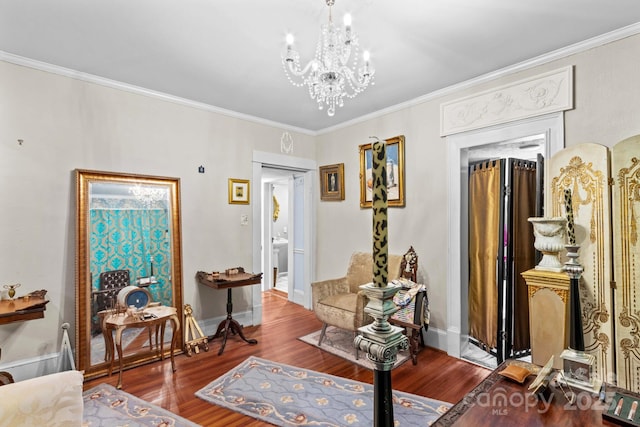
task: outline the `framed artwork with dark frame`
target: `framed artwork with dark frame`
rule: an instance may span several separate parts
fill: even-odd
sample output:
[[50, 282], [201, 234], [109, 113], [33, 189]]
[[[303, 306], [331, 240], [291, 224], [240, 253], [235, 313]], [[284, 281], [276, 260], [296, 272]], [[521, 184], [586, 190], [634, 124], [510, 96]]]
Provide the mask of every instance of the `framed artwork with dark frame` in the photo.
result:
[[228, 183], [228, 204], [250, 204], [250, 184], [249, 180], [245, 180], [239, 179], [229, 178]]
[[[387, 198], [389, 207], [405, 207], [404, 169], [404, 145], [405, 137], [402, 135], [385, 140], [386, 144], [387, 172]], [[372, 208], [372, 144], [368, 143], [359, 146], [360, 158], [360, 208]]]
[[344, 200], [345, 196], [344, 185], [344, 164], [342, 163], [324, 166], [320, 166], [319, 170], [320, 172], [320, 178], [321, 200], [326, 201], [339, 201]]

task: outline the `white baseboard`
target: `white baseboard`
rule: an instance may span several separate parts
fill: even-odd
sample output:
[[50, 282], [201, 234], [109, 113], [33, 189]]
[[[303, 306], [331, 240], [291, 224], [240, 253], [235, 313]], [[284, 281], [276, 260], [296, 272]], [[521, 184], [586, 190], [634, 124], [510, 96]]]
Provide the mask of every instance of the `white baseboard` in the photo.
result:
[[426, 334], [425, 345], [447, 352], [447, 335], [446, 331], [429, 326]]
[[[5, 364], [0, 364], [0, 371], [6, 371], [10, 372], [15, 381], [20, 381], [57, 372], [59, 368], [60, 358], [60, 353], [52, 353], [46, 355], [20, 360]], [[425, 337], [425, 343], [429, 346], [447, 352], [447, 332], [430, 326]], [[226, 319], [226, 316], [221, 316], [197, 321], [204, 334], [208, 336], [215, 334], [218, 325]], [[242, 325], [252, 325], [252, 311], [246, 311], [244, 312], [233, 313], [233, 318]]]
[[0, 364], [0, 371], [6, 371], [10, 373], [15, 381], [21, 381], [57, 372], [59, 368], [60, 353], [53, 353], [26, 359], [22, 359], [12, 362], [4, 364]]
[[[210, 336], [215, 334], [219, 324], [226, 320], [226, 315], [207, 319], [197, 320], [198, 324], [201, 328], [206, 336]], [[234, 312], [232, 316], [240, 325], [252, 325], [252, 311], [245, 311], [243, 312]]]
[[[22, 359], [0, 365], [0, 371], [5, 371], [10, 373], [15, 381], [21, 381], [57, 372], [60, 368], [60, 353], [53, 353], [31, 358]], [[203, 320], [198, 320], [198, 324], [206, 335], [212, 335], [216, 332], [218, 325], [226, 319], [227, 315]], [[234, 313], [232, 317], [242, 325], [252, 325], [252, 311], [245, 311], [247, 312]], [[63, 365], [66, 369], [69, 366], [66, 360]]]
[[299, 290], [294, 290], [292, 303], [293, 302], [303, 307], [307, 308], [309, 308], [305, 306], [305, 295], [303, 291]]

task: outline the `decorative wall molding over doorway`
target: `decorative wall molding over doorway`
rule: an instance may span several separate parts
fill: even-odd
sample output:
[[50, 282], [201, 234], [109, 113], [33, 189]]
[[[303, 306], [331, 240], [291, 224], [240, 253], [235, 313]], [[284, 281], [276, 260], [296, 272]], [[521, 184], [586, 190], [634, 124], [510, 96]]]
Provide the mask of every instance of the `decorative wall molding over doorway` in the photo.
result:
[[568, 66], [560, 69], [545, 73], [473, 95], [449, 102], [441, 104], [440, 122], [440, 135], [444, 136], [500, 124], [572, 109], [573, 105], [573, 66]]

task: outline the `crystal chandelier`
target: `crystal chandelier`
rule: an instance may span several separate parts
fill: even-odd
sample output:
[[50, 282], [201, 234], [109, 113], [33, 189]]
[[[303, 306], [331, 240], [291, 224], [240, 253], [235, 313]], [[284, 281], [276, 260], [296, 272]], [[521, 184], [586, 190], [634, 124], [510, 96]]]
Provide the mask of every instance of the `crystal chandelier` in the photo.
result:
[[165, 188], [147, 187], [148, 186], [135, 185], [128, 190], [134, 197], [148, 208], [149, 208], [161, 201], [166, 200], [167, 196], [167, 191]]
[[[297, 87], [307, 86], [312, 99], [316, 100], [319, 109], [323, 110], [326, 104], [328, 116], [334, 116], [336, 106], [342, 107], [344, 103], [344, 97], [353, 98], [369, 86], [374, 84], [374, 76], [375, 70], [369, 65], [369, 52], [365, 51], [363, 55], [363, 65], [357, 69], [359, 43], [357, 35], [351, 30], [351, 17], [347, 14], [344, 18], [344, 33], [333, 24], [331, 10], [336, 0], [325, 0], [329, 10], [329, 18], [328, 23], [321, 26], [320, 38], [317, 45], [315, 57], [302, 68], [300, 64], [299, 53], [293, 49], [293, 36], [289, 33], [286, 38], [287, 47], [282, 59], [283, 68], [290, 82]], [[349, 64], [353, 48], [354, 53], [351, 65]]]

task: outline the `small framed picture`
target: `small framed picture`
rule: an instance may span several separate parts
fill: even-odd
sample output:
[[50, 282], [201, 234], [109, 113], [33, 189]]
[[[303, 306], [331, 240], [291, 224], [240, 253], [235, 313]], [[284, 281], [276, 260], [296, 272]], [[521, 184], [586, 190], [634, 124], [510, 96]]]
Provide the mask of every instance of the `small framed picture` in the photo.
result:
[[320, 173], [320, 178], [321, 200], [328, 201], [340, 201], [345, 199], [344, 188], [344, 163], [329, 165], [319, 167]]
[[250, 204], [250, 184], [249, 180], [245, 180], [239, 179], [229, 178], [228, 183], [228, 204]]
[[[405, 139], [403, 135], [385, 140], [386, 144], [386, 156], [387, 162], [386, 166], [387, 180], [387, 198], [389, 207], [405, 207], [404, 186], [404, 143]], [[372, 208], [372, 144], [359, 145], [360, 157], [360, 208]]]

